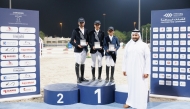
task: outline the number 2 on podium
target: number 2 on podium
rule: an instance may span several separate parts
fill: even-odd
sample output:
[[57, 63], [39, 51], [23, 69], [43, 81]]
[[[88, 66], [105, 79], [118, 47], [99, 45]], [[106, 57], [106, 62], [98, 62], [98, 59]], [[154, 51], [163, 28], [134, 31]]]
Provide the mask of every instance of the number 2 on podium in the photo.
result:
[[64, 94], [60, 93], [56, 95], [58, 96], [56, 97], [60, 97], [57, 102], [58, 103], [65, 103], [61, 100], [63, 99], [63, 95]]
[[101, 89], [96, 89], [98, 90], [95, 90], [94, 94], [98, 94], [98, 103], [101, 103]]

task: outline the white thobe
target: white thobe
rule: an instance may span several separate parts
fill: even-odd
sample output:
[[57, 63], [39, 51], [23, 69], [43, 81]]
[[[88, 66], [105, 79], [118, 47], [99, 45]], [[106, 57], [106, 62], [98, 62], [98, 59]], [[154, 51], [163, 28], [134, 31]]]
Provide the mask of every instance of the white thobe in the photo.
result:
[[127, 76], [128, 88], [128, 97], [125, 103], [133, 108], [140, 109], [147, 109], [148, 90], [148, 81], [143, 76], [143, 74], [150, 74], [150, 50], [147, 44], [141, 41], [139, 41], [135, 42], [131, 40], [130, 43], [125, 46], [125, 50], [124, 57], [123, 61], [122, 70], [126, 72]]

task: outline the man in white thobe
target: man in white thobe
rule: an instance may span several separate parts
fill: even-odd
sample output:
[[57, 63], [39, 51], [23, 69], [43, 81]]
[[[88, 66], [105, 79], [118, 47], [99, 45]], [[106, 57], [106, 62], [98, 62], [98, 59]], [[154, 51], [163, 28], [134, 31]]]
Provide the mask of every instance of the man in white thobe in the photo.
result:
[[148, 90], [148, 83], [147, 79], [150, 73], [150, 50], [147, 44], [142, 41], [140, 31], [135, 29], [135, 30], [132, 31], [131, 36], [131, 40], [127, 43], [125, 47], [123, 63], [122, 68], [124, 77], [125, 76], [127, 76], [128, 88], [128, 97], [124, 106], [124, 108], [128, 108], [130, 107], [138, 109], [147, 109]]

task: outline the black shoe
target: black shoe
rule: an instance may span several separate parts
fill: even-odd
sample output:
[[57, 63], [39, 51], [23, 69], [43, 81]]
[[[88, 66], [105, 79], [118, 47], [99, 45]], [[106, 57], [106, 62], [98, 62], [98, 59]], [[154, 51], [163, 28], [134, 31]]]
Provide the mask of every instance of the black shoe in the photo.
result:
[[77, 83], [81, 83], [81, 81], [79, 75], [79, 64], [77, 62], [75, 65], [75, 70], [77, 78]]
[[106, 66], [106, 83], [109, 82], [109, 68], [110, 67]]
[[103, 80], [100, 78], [98, 78], [98, 81], [101, 82]]
[[115, 66], [111, 66], [111, 73], [110, 82], [114, 82], [114, 70]]
[[102, 67], [99, 67], [98, 70], [98, 81], [101, 82], [102, 81], [101, 76], [102, 71]]
[[84, 76], [84, 71], [85, 65], [83, 64], [81, 64], [81, 70], [80, 68], [81, 72], [81, 82], [84, 81], [84, 82], [88, 82], [90, 80], [85, 79]]
[[93, 76], [92, 81], [95, 81], [97, 79], [94, 77]]
[[91, 67], [92, 73], [92, 81], [95, 81], [95, 67]]
[[86, 82], [90, 81], [84, 78], [81, 78], [81, 82], [84, 82], [82, 81]]
[[112, 76], [110, 79], [110, 82], [114, 83], [114, 78]]

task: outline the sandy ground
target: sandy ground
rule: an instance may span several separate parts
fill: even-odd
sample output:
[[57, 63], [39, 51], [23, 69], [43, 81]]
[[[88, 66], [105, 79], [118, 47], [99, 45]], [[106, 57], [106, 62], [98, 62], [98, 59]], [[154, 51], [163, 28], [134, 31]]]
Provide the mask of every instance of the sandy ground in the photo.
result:
[[[43, 102], [43, 89], [45, 85], [56, 83], [76, 83], [76, 79], [74, 67], [75, 61], [73, 50], [69, 51], [63, 51], [63, 54], [50, 54], [52, 55], [45, 54], [41, 57], [40, 61], [41, 75], [40, 73], [41, 83], [41, 93], [42, 97], [40, 98], [36, 98], [23, 100], [11, 101], [12, 102]], [[117, 61], [116, 65], [114, 79], [115, 77], [115, 84], [118, 85], [123, 84], [127, 84], [127, 83], [125, 75], [124, 77], [121, 69], [122, 64], [123, 52], [124, 49], [120, 48], [118, 51]], [[85, 77], [87, 79], [91, 79], [91, 58], [86, 58]], [[155, 102], [171, 101], [175, 101], [176, 100], [168, 99], [154, 98], [150, 98], [150, 101]], [[106, 75], [105, 70], [105, 56], [103, 59], [103, 64], [102, 79], [105, 79]], [[99, 69], [96, 69], [96, 76], [97, 74], [97, 70]], [[48, 48], [44, 48], [44, 52], [46, 49]], [[60, 49], [65, 49], [63, 48], [57, 48]]]

